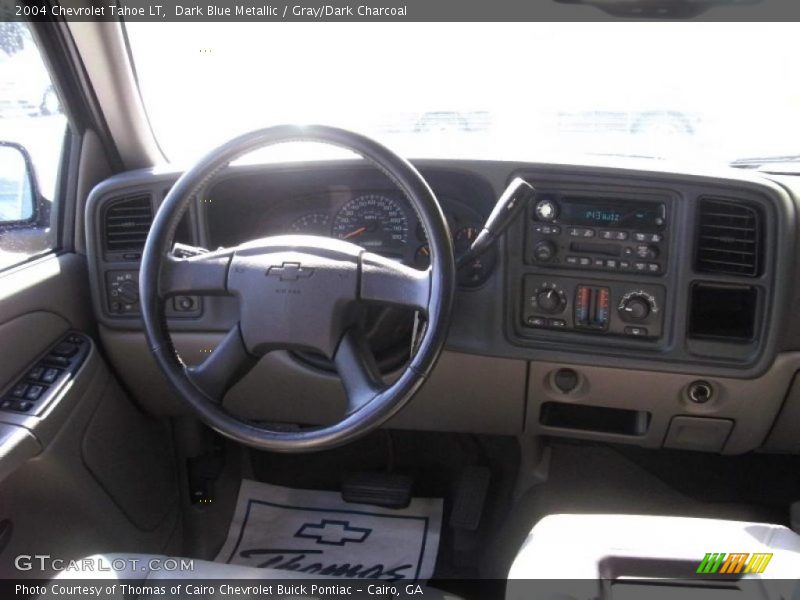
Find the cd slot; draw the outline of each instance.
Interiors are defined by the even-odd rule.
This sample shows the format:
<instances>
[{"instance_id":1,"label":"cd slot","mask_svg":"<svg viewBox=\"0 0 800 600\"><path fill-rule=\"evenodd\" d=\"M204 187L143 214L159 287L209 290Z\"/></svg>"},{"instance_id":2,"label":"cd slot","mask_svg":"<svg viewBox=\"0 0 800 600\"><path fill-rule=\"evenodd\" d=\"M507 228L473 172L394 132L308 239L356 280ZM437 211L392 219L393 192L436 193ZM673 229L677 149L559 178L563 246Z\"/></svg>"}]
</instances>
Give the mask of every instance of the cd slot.
<instances>
[{"instance_id":1,"label":"cd slot","mask_svg":"<svg viewBox=\"0 0 800 600\"><path fill-rule=\"evenodd\" d=\"M617 257L621 255L622 246L615 244L594 243L580 242L571 242L570 249L573 252L597 254L607 256Z\"/></svg>"}]
</instances>

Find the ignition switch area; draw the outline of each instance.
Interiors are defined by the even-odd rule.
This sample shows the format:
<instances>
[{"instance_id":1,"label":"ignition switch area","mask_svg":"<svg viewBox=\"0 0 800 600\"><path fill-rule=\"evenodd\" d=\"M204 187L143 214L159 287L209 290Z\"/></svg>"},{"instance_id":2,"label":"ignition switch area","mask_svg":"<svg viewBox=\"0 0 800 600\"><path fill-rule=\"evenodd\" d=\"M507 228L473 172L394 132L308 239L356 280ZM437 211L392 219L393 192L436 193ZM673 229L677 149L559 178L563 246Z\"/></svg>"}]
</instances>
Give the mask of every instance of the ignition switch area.
<instances>
[{"instance_id":1,"label":"ignition switch area","mask_svg":"<svg viewBox=\"0 0 800 600\"><path fill-rule=\"evenodd\" d=\"M610 317L610 291L608 287L603 287L580 285L576 288L574 307L574 320L576 328L604 331L608 329Z\"/></svg>"}]
</instances>

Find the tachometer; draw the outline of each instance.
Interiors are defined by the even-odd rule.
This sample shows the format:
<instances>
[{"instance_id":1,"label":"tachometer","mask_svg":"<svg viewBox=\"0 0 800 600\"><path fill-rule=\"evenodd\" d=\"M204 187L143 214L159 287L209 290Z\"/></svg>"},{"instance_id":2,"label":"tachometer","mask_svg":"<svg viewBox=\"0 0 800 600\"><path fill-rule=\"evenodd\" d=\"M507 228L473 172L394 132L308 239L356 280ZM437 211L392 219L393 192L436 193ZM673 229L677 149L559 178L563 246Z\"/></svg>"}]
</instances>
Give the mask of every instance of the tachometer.
<instances>
[{"instance_id":1,"label":"tachometer","mask_svg":"<svg viewBox=\"0 0 800 600\"><path fill-rule=\"evenodd\" d=\"M310 235L327 236L330 232L330 216L326 213L317 212L304 215L298 218L292 223L291 228L292 233Z\"/></svg>"},{"instance_id":2,"label":"tachometer","mask_svg":"<svg viewBox=\"0 0 800 600\"><path fill-rule=\"evenodd\" d=\"M402 206L395 200L379 194L365 194L346 203L334 218L332 232L334 237L350 241L361 246L377 251L403 248L408 240L409 228L407 216Z\"/></svg>"}]
</instances>

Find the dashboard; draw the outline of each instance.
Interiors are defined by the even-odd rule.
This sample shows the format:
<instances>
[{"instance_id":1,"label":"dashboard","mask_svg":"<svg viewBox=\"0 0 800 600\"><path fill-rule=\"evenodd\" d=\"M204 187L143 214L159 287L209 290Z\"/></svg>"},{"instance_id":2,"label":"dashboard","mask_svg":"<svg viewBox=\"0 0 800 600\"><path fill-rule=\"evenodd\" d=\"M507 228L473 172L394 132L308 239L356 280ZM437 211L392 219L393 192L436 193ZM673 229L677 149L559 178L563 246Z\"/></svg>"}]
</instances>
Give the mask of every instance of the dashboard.
<instances>
[{"instance_id":1,"label":"dashboard","mask_svg":"<svg viewBox=\"0 0 800 600\"><path fill-rule=\"evenodd\" d=\"M793 383L800 366L800 316L793 312L800 276L795 255L798 198L794 180L736 171L684 173L647 165L598 166L443 160L415 162L435 193L449 223L457 255L466 251L508 182L520 176L537 188L536 196L490 252L460 271L446 350L430 382L393 422L395 427L488 433L550 435L729 453L765 448L800 450L793 415L800 415L800 386ZM301 233L347 239L386 256L420 268L427 267L425 234L410 204L383 174L358 160L303 164L230 167L198 194L176 234L176 241L212 249L270 235ZM147 358L138 309L138 261L152 215L180 173L143 170L116 176L97 186L88 200L88 248L94 303L105 347L126 382L153 411L181 414ZM232 409L263 421L325 423L342 388L321 361L297 354L272 352L226 399ZM238 317L236 299L224 297L178 297L167 310L173 336L190 364L200 361ZM408 357L411 315L380 315L375 315L373 339L390 361L380 363L388 374Z\"/></svg>"}]
</instances>

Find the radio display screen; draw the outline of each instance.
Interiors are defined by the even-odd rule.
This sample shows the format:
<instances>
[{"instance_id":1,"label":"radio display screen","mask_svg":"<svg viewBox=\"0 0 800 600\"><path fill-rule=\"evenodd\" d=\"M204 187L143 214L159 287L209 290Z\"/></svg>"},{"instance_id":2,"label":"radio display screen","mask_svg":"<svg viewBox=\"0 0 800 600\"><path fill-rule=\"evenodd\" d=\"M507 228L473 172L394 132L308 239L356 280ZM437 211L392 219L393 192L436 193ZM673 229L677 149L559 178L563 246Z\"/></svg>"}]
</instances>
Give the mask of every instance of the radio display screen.
<instances>
[{"instance_id":1,"label":"radio display screen","mask_svg":"<svg viewBox=\"0 0 800 600\"><path fill-rule=\"evenodd\" d=\"M642 230L662 230L665 223L665 208L663 204L646 202L574 198L564 198L560 203L560 209L559 222L577 225Z\"/></svg>"}]
</instances>

